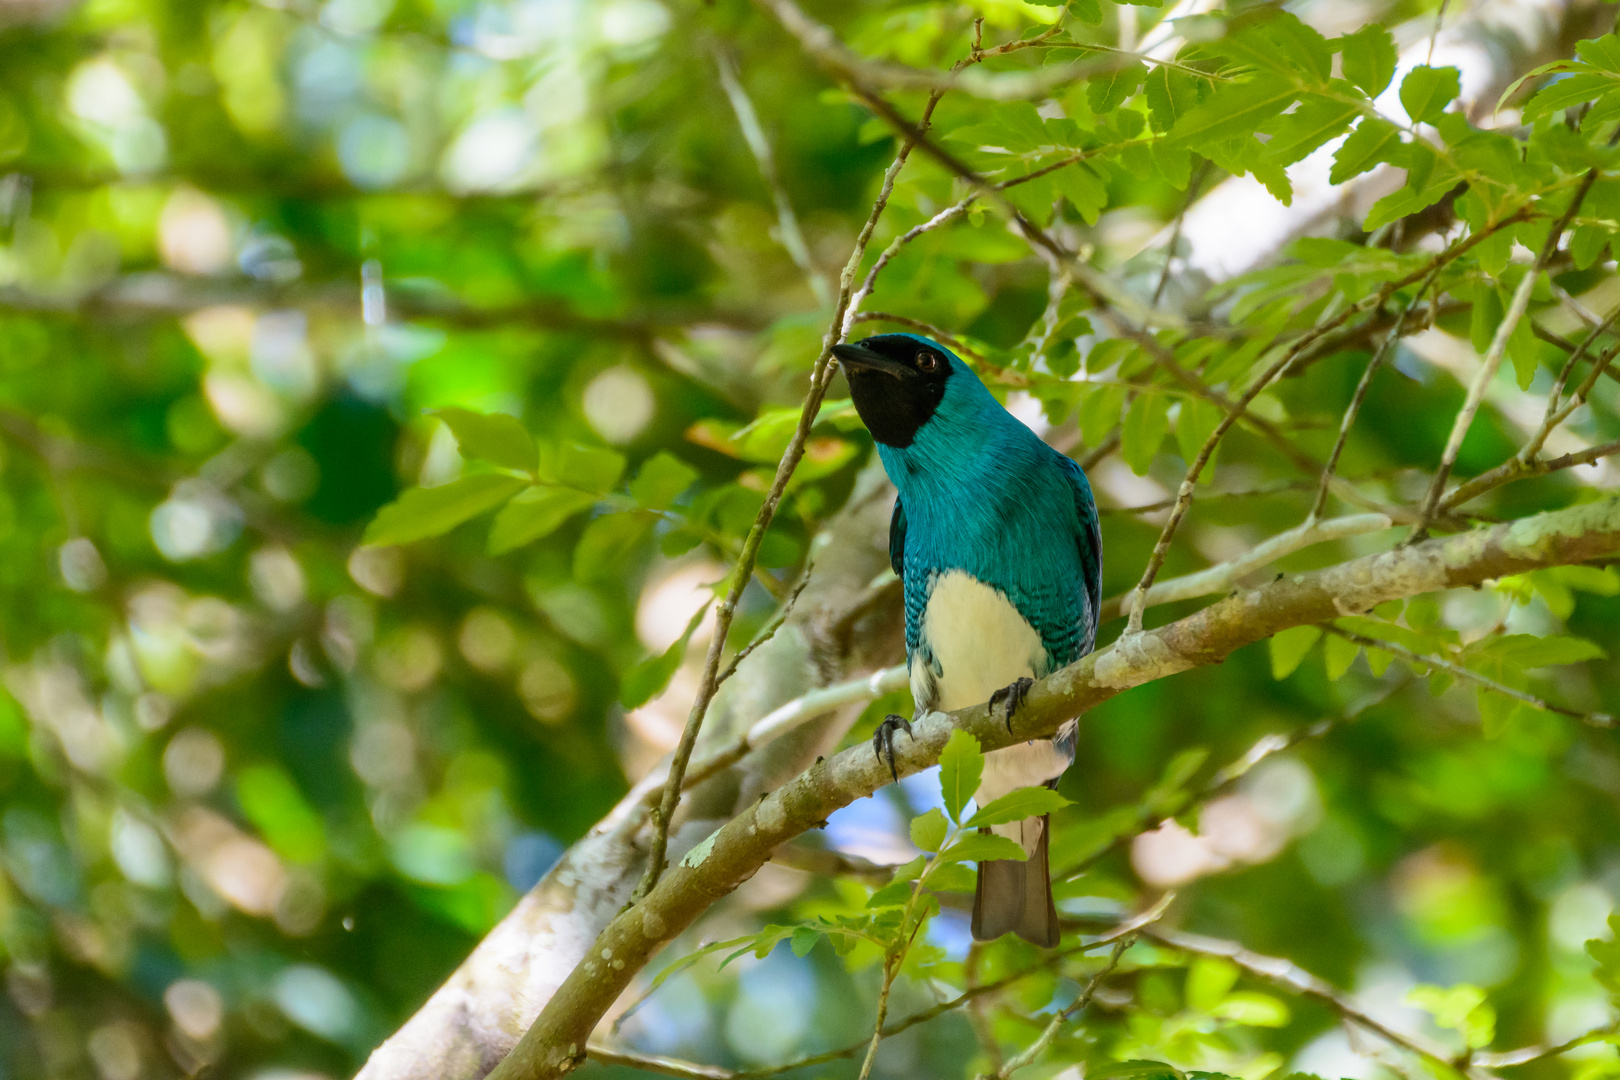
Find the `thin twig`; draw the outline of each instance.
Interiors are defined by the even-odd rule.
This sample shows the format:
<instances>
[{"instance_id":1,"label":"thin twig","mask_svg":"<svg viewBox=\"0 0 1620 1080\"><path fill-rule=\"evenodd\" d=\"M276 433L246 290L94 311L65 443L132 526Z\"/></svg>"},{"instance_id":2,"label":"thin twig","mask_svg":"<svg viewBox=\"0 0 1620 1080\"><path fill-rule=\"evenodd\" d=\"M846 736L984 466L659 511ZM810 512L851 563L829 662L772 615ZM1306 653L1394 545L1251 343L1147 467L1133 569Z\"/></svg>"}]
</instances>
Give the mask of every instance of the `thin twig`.
<instances>
[{"instance_id":1,"label":"thin twig","mask_svg":"<svg viewBox=\"0 0 1620 1080\"><path fill-rule=\"evenodd\" d=\"M1504 356L1512 333L1527 310L1535 282L1560 243L1565 229L1598 176L1599 169L1592 169L1585 174L1568 207L1555 224L1537 257L1515 290L1507 311L1498 327L1479 370L1456 417L1439 465L1424 502L1422 515L1407 542L1414 542L1426 536L1435 514L1441 507L1441 499L1455 461L1489 385L1494 378Z\"/></svg>"},{"instance_id":2,"label":"thin twig","mask_svg":"<svg viewBox=\"0 0 1620 1080\"><path fill-rule=\"evenodd\" d=\"M1440 269L1436 267L1403 308L1395 323L1364 370L1349 405L1342 418L1339 433L1325 465L1315 499L1306 520L1310 522L1315 521L1325 509L1332 481L1345 444L1370 387L1373 377L1393 352L1396 344L1403 335L1408 317L1422 296L1435 281Z\"/></svg>"},{"instance_id":3,"label":"thin twig","mask_svg":"<svg viewBox=\"0 0 1620 1080\"><path fill-rule=\"evenodd\" d=\"M824 306L831 302L829 287L824 274L815 266L790 201L777 173L773 153L749 96L738 78L734 63L728 53L716 48L715 57L721 83L736 115L746 141L757 162L761 175L772 195L777 210L779 239L784 249L804 273L818 303Z\"/></svg>"},{"instance_id":4,"label":"thin twig","mask_svg":"<svg viewBox=\"0 0 1620 1080\"><path fill-rule=\"evenodd\" d=\"M1578 362L1589 350L1590 345L1620 316L1619 304L1608 318L1571 352L1551 392L1541 425L1520 451L1502 464L1452 489L1441 503L1442 507L1448 508L1463 504L1489 491L1516 480L1552 471L1552 461L1544 461L1537 456L1554 429L1586 401L1599 378L1610 370L1610 364L1620 351L1620 341L1605 351L1573 394L1562 401L1562 390ZM1589 460L1607 455L1598 454ZM1553 461L1563 461L1571 455Z\"/></svg>"},{"instance_id":5,"label":"thin twig","mask_svg":"<svg viewBox=\"0 0 1620 1080\"><path fill-rule=\"evenodd\" d=\"M1197 191L1201 186L1211 166L1209 159L1204 159L1197 174L1189 185L1185 200L1175 219L1166 249L1165 261L1151 299L1151 304L1156 307L1159 303L1170 276L1171 267L1181 235L1185 217L1196 199Z\"/></svg>"},{"instance_id":6,"label":"thin twig","mask_svg":"<svg viewBox=\"0 0 1620 1080\"><path fill-rule=\"evenodd\" d=\"M716 686L723 685L737 670L741 663L755 651L771 640L787 619L810 580L814 569L814 555L807 559L794 588L779 605L777 610L768 623L743 648L738 651L717 678Z\"/></svg>"},{"instance_id":7,"label":"thin twig","mask_svg":"<svg viewBox=\"0 0 1620 1080\"><path fill-rule=\"evenodd\" d=\"M1552 1045L1535 1045L1502 1052L1474 1051L1466 1059L1465 1066L1491 1069L1520 1066L1560 1055L1570 1050L1594 1042L1607 1039L1620 1031L1620 1019L1601 1025L1561 1043Z\"/></svg>"},{"instance_id":8,"label":"thin twig","mask_svg":"<svg viewBox=\"0 0 1620 1080\"><path fill-rule=\"evenodd\" d=\"M1366 648L1377 649L1399 657L1410 664L1437 668L1492 692L1545 711L1573 718L1595 728L1605 729L1615 727L1615 717L1602 713L1585 713L1555 704L1531 694L1505 685L1446 658L1418 653L1398 644L1348 631L1330 623L1324 623L1323 630Z\"/></svg>"}]
</instances>

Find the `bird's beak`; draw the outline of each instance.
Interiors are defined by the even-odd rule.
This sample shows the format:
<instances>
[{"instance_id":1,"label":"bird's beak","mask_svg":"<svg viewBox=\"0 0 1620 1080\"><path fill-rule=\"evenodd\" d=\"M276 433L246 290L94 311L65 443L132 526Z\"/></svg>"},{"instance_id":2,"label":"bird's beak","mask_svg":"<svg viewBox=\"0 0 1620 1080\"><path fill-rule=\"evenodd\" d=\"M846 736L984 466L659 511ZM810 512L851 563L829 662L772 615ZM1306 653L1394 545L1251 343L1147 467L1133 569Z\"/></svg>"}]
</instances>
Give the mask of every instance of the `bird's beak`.
<instances>
[{"instance_id":1,"label":"bird's beak","mask_svg":"<svg viewBox=\"0 0 1620 1080\"><path fill-rule=\"evenodd\" d=\"M906 366L860 344L839 344L832 347L832 354L848 369L861 369L880 372L899 379L911 372Z\"/></svg>"}]
</instances>

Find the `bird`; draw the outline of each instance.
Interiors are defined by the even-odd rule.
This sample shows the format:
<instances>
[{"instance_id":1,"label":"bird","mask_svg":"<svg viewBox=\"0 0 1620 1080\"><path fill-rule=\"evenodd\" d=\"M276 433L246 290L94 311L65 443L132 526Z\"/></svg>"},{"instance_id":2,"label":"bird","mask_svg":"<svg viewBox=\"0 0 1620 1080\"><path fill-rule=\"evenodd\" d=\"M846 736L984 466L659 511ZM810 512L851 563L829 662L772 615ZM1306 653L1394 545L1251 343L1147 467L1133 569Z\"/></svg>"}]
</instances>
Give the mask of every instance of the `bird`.
<instances>
[{"instance_id":1,"label":"bird","mask_svg":"<svg viewBox=\"0 0 1620 1080\"><path fill-rule=\"evenodd\" d=\"M1087 477L1078 463L1052 448L1004 408L958 355L932 339L911 333L888 333L832 347L847 379L852 400L898 493L889 529L889 559L903 586L907 664L916 711L912 719L983 703L1004 707L1008 729L1034 680L1075 661L1094 648L1100 599L1102 545L1097 512ZM1010 931L1039 946L1055 947L1060 938L1050 881L1048 816L992 827L1023 846L1027 860L986 860L979 865L972 919L974 938L991 941ZM987 753L977 800L981 806L1015 789L1042 784L1053 786L1074 759L1076 724L1071 718L1051 737L1032 740ZM874 751L895 776L894 741L897 731L911 732L911 720L890 714L873 737Z\"/></svg>"}]
</instances>

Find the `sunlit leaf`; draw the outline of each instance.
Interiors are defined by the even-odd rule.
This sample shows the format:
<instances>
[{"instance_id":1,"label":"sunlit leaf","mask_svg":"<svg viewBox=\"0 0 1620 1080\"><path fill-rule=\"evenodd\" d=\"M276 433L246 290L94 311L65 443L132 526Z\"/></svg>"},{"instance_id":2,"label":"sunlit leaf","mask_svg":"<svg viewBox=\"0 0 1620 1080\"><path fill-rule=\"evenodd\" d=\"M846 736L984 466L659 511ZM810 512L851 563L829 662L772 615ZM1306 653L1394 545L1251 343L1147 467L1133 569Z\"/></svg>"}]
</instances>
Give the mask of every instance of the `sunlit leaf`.
<instances>
[{"instance_id":1,"label":"sunlit leaf","mask_svg":"<svg viewBox=\"0 0 1620 1080\"><path fill-rule=\"evenodd\" d=\"M535 441L526 428L516 418L500 413L482 414L459 408L442 408L432 412L451 428L463 457L482 459L502 467L533 473L538 465L538 451Z\"/></svg>"},{"instance_id":2,"label":"sunlit leaf","mask_svg":"<svg viewBox=\"0 0 1620 1080\"><path fill-rule=\"evenodd\" d=\"M969 827L981 827L1018 821L1028 818L1044 816L1071 805L1070 801L1046 787L1028 787L1018 789L996 799L973 814L965 824Z\"/></svg>"},{"instance_id":3,"label":"sunlit leaf","mask_svg":"<svg viewBox=\"0 0 1620 1080\"><path fill-rule=\"evenodd\" d=\"M441 535L510 498L528 485L523 479L507 475L484 473L464 477L440 486L408 489L397 500L381 509L366 530L363 542L368 546L399 545Z\"/></svg>"},{"instance_id":4,"label":"sunlit leaf","mask_svg":"<svg viewBox=\"0 0 1620 1080\"><path fill-rule=\"evenodd\" d=\"M960 821L962 810L978 789L983 770L984 760L977 741L971 734L957 728L951 734L939 758L941 789L947 812L954 821Z\"/></svg>"}]
</instances>

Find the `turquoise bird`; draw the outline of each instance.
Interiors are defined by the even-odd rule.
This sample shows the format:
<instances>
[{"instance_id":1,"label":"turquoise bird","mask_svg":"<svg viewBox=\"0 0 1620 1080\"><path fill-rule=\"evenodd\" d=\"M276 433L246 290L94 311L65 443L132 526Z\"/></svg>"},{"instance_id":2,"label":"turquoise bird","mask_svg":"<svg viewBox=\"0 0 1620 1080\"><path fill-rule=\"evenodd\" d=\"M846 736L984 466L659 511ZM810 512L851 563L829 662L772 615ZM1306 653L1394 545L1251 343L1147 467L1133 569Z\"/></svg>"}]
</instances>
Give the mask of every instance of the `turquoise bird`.
<instances>
[{"instance_id":1,"label":"turquoise bird","mask_svg":"<svg viewBox=\"0 0 1620 1080\"><path fill-rule=\"evenodd\" d=\"M912 334L886 334L832 348L846 374L855 407L874 439L886 472L898 490L889 539L891 563L903 582L908 666L918 716L985 703L1005 707L1008 727L1032 681L1075 661L1093 648L1098 619L1102 549L1096 506L1081 466L1049 446L1003 408L958 356L932 340ZM1025 848L1029 859L981 862L971 923L975 939L990 940L1010 931L1038 945L1053 947L1060 941L1048 862L1048 817L993 827ZM1054 783L1074 758L1075 723L1070 720L1053 739L1040 739L988 753L978 799L981 805L1020 787ZM874 751L894 769L893 742L897 729L910 733L910 721L890 715L874 737Z\"/></svg>"}]
</instances>

